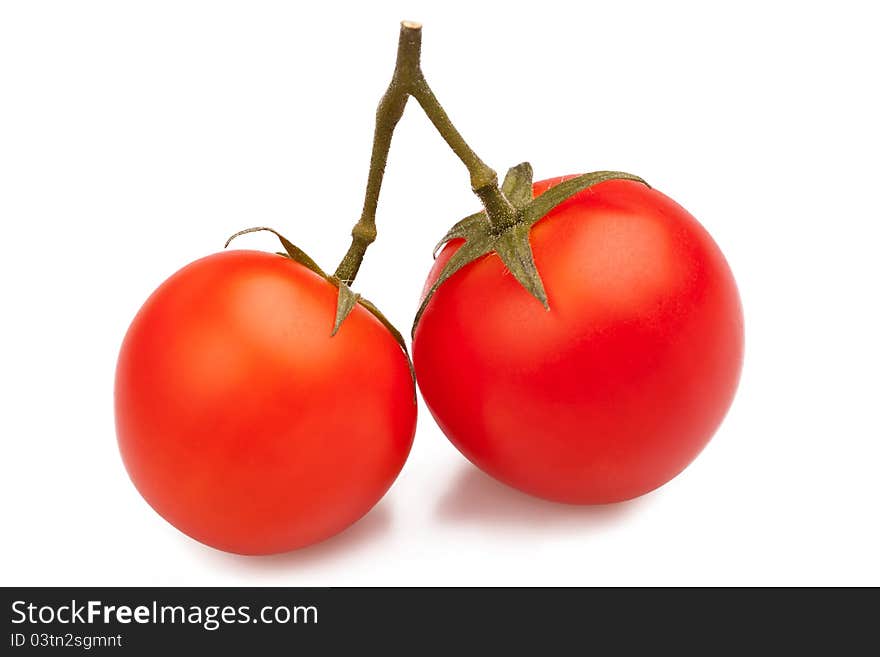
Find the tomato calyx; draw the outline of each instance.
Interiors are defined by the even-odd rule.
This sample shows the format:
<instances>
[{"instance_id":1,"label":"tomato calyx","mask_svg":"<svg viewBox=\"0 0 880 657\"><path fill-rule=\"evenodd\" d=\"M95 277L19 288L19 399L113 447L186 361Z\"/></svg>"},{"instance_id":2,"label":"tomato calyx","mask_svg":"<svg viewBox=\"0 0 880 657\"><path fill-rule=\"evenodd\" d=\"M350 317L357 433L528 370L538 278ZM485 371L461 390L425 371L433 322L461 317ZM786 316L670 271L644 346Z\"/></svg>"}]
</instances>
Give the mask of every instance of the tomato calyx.
<instances>
[{"instance_id":1,"label":"tomato calyx","mask_svg":"<svg viewBox=\"0 0 880 657\"><path fill-rule=\"evenodd\" d=\"M305 252L276 230L268 227L252 227L240 231L231 236L224 245L224 249L236 238L249 233L260 232L270 232L278 238L284 250L275 254L299 263L326 280L338 289L337 304L334 320L330 335L335 336L356 305L361 305L378 319L392 335L403 351L409 361L409 354L403 336L375 305L351 289L350 285L334 275L329 275L309 256Z\"/></svg>"},{"instance_id":2,"label":"tomato calyx","mask_svg":"<svg viewBox=\"0 0 880 657\"><path fill-rule=\"evenodd\" d=\"M500 212L495 209L501 204L489 204L484 201L485 209L461 220L446 233L434 249L434 258L445 244L454 239L466 240L446 263L437 279L425 295L415 317L412 329L413 333L432 296L441 285L463 267L486 255L496 253L509 271L529 294L542 304L546 310L550 310L547 295L540 275L535 264L529 239L531 228L558 205L574 195L597 184L610 180L632 180L649 186L643 179L635 175L617 171L597 171L572 178L549 189L537 197L533 197L532 187L533 169L527 161L508 169L500 190L504 209Z\"/></svg>"}]
</instances>

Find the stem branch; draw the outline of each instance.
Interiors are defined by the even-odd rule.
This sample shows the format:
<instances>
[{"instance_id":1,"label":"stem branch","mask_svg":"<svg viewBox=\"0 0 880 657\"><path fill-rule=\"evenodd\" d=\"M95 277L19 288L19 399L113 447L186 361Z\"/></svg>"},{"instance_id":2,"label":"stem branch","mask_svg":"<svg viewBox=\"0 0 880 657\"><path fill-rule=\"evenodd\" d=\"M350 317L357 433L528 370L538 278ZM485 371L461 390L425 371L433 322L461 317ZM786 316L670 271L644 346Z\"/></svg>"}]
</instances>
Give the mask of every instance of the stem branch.
<instances>
[{"instance_id":1,"label":"stem branch","mask_svg":"<svg viewBox=\"0 0 880 657\"><path fill-rule=\"evenodd\" d=\"M394 129L402 116L409 96L413 96L439 133L468 170L472 189L482 201L493 226L503 228L513 222L514 210L499 188L496 172L482 161L462 137L429 87L420 67L421 43L421 24L405 21L401 25L396 63L390 84L378 106L370 165L362 214L352 230L352 243L336 270L335 276L349 284L354 280L368 247L375 239L377 234L375 218L379 196Z\"/></svg>"}]
</instances>

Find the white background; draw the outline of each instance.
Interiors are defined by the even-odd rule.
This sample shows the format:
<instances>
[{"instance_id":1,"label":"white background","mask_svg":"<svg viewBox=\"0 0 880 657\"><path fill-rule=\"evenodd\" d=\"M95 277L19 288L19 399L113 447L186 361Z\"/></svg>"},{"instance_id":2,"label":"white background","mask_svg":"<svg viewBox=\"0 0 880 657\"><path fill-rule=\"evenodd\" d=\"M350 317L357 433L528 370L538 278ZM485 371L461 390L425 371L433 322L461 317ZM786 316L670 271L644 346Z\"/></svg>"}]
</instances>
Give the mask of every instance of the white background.
<instances>
[{"instance_id":1,"label":"white background","mask_svg":"<svg viewBox=\"0 0 880 657\"><path fill-rule=\"evenodd\" d=\"M878 379L880 199L876 17L869 2L807 3L545 2L447 3L138 2L4 2L0 11L0 190L2 317L0 347L2 553L0 583L30 585L690 584L880 584ZM597 169L631 170L683 204L707 226L727 255L741 288L746 318L747 358L738 398L713 442L687 471L662 489L631 503L601 508L568 507L534 500L493 482L467 463L438 431L423 405L412 456L395 486L375 509L351 529L324 544L279 557L249 558L223 554L185 538L152 511L130 484L116 450L111 386L119 343L135 311L159 282L188 262L219 249L230 232L256 224L275 225L329 269L340 259L361 206L375 105L390 76L401 17L425 22L423 66L437 94L471 145L498 170L529 158L538 178ZM412 103L396 134L379 213L379 240L370 251L356 286L408 334L433 244L450 224L476 208L464 170ZM276 249L270 236L252 236L245 247Z\"/></svg>"}]
</instances>

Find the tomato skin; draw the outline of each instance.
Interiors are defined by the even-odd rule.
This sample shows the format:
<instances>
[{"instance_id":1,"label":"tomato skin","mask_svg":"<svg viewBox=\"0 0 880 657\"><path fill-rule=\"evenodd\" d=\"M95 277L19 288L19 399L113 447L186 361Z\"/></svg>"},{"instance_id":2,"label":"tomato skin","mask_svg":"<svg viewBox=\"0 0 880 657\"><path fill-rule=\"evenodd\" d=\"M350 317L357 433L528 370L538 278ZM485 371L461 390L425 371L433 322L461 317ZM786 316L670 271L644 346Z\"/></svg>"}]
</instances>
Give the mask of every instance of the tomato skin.
<instances>
[{"instance_id":1,"label":"tomato skin","mask_svg":"<svg viewBox=\"0 0 880 657\"><path fill-rule=\"evenodd\" d=\"M172 275L149 298L134 319L124 339L117 366L115 389L116 424L119 448L130 477L147 502L170 523L193 538L218 549L241 554L267 554L287 551L325 539L359 519L385 494L403 466L413 441L416 418L413 384L407 358L388 330L362 306L357 306L332 338L337 290L331 283L294 261L267 252L229 251L202 258Z\"/></svg>"},{"instance_id":2,"label":"tomato skin","mask_svg":"<svg viewBox=\"0 0 880 657\"><path fill-rule=\"evenodd\" d=\"M535 496L568 503L592 504L622 501L647 493L672 479L698 455L720 424L733 399L742 366L744 336L742 310L735 281L721 251L700 224L680 206L661 193L634 181L617 180L601 183L568 199L536 224L530 235L535 261L548 294L549 312L516 282L495 253L467 265L441 285L428 304L414 332L413 355L419 388L430 410L447 437L472 462L497 479ZM445 245L428 276L427 290L462 240ZM562 177L535 183L535 196L568 177Z\"/></svg>"}]
</instances>

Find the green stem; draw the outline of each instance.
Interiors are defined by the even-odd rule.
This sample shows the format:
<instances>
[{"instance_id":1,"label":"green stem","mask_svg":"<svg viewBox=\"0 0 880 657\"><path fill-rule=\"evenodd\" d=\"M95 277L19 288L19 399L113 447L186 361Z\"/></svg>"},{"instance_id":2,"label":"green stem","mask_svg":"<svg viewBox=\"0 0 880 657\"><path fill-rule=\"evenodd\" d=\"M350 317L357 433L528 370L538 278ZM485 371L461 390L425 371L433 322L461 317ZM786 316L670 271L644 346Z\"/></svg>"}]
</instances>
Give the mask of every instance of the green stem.
<instances>
[{"instance_id":1,"label":"green stem","mask_svg":"<svg viewBox=\"0 0 880 657\"><path fill-rule=\"evenodd\" d=\"M396 63L390 84L377 109L372 154L362 214L352 230L352 243L336 270L335 276L350 284L356 276L368 246L375 240L377 232L375 218L378 200L394 129L402 116L407 100L411 96L416 100L439 133L468 170L472 189L482 201L492 226L502 230L516 219L514 208L499 189L497 173L482 161L462 137L429 87L420 67L421 43L421 24L405 21L401 25Z\"/></svg>"},{"instance_id":2,"label":"green stem","mask_svg":"<svg viewBox=\"0 0 880 657\"><path fill-rule=\"evenodd\" d=\"M377 108L371 159L362 213L352 230L352 243L336 270L335 277L349 284L354 280L369 245L375 240L377 234L375 219L378 201L394 129L402 116L409 94L407 81L412 75L411 68L418 69L421 41L421 30L409 28L407 23L402 23L395 67L391 81Z\"/></svg>"}]
</instances>

